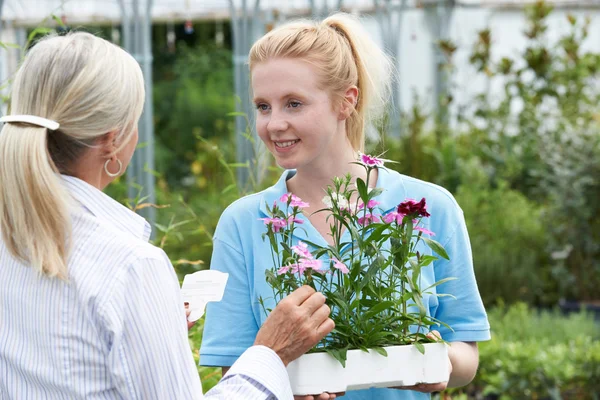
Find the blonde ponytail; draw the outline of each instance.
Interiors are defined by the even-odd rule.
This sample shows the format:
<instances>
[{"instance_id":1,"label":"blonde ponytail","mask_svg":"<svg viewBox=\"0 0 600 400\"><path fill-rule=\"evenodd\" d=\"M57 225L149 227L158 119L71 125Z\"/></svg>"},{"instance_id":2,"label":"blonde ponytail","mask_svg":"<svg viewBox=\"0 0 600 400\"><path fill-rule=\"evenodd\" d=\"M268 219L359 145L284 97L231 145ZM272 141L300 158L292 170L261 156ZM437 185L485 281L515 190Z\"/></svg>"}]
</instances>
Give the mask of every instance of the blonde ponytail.
<instances>
[{"instance_id":1,"label":"blonde ponytail","mask_svg":"<svg viewBox=\"0 0 600 400\"><path fill-rule=\"evenodd\" d=\"M68 279L67 263L71 236L70 217L70 197L59 174L70 174L85 151L96 144L97 140L108 132L118 131L117 141L125 145L134 132L143 107L144 89L142 73L136 61L127 53L113 44L87 33L72 33L64 36L49 37L40 41L30 50L16 74L12 87L10 109L13 115L32 115L56 121L61 126L55 131L25 123L13 122L5 123L0 133L0 227L3 242L14 257L28 263L47 276Z\"/></svg>"},{"instance_id":2,"label":"blonde ponytail","mask_svg":"<svg viewBox=\"0 0 600 400\"><path fill-rule=\"evenodd\" d=\"M6 123L0 134L0 214L2 237L10 252L17 258L28 261L46 275L63 279L67 279L67 233L70 226L67 204L68 198L57 171L47 151L46 128L36 127L21 127Z\"/></svg>"},{"instance_id":3,"label":"blonde ponytail","mask_svg":"<svg viewBox=\"0 0 600 400\"><path fill-rule=\"evenodd\" d=\"M352 115L346 120L346 132L353 149L363 151L365 138L364 133L365 125L383 116L389 95L392 66L390 59L369 36L358 19L346 13L337 13L320 22L310 21L297 21L286 24L270 32L257 41L250 51L249 60L250 70L259 63L275 58L295 58L305 60L317 68L321 76L322 87L330 92L333 97L339 101L344 101L345 91L351 86L357 86L359 93L358 102Z\"/></svg>"}]
</instances>

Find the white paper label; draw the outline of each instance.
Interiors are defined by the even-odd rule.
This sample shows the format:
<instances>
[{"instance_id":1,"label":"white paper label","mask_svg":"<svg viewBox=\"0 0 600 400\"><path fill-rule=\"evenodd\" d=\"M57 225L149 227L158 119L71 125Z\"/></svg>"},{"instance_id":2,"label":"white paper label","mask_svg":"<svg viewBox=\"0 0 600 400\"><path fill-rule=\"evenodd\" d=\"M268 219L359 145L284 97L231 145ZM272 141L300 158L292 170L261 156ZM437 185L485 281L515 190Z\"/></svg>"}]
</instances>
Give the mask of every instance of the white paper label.
<instances>
[{"instance_id":1,"label":"white paper label","mask_svg":"<svg viewBox=\"0 0 600 400\"><path fill-rule=\"evenodd\" d=\"M203 270L185 276L182 286L182 293L184 301L189 303L190 315L187 319L191 322L195 321L202 317L205 311L206 303L213 301L218 302L222 299L228 278L228 273L212 270Z\"/></svg>"}]
</instances>

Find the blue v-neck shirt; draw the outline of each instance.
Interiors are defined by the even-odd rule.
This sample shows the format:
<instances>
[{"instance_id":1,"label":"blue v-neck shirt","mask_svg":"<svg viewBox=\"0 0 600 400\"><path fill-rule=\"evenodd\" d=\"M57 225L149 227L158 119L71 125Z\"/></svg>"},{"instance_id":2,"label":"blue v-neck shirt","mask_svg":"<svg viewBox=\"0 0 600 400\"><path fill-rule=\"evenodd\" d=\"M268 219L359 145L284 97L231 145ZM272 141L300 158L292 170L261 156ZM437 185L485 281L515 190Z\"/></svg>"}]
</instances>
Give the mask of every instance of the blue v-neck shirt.
<instances>
[{"instance_id":1,"label":"blue v-neck shirt","mask_svg":"<svg viewBox=\"0 0 600 400\"><path fill-rule=\"evenodd\" d=\"M262 236L266 231L265 225L259 218L267 217L266 204L270 206L284 194L288 192L286 182L296 172L287 170L275 185L261 192L244 197L230 205L221 216L215 233L211 269L229 273L229 278L222 301L208 304L199 363L208 366L230 366L248 347L252 346L258 330L267 318L258 300L261 296L268 304L273 305L273 293L265 279L265 270L270 269L273 262L268 241L263 241ZM422 270L421 284L425 287L448 276L458 278L435 287L436 292L453 294L445 297L427 296L425 300L429 314L451 326L453 330L442 327L436 328L446 341L484 341L490 339L490 328L474 276L471 249L462 211L450 193L439 186L400 174L380 167L376 186L385 189L376 199L380 202L379 208L385 213L394 210L398 204L408 198L419 200L425 196L431 217L423 219L423 226L436 234L435 239L444 246L450 257L450 261L440 259ZM431 395L410 391L387 389L372 389L347 392L343 399L356 400L392 400L427 399ZM295 229L295 240L307 240L320 245L326 245L326 241L305 217L302 229Z\"/></svg>"}]
</instances>

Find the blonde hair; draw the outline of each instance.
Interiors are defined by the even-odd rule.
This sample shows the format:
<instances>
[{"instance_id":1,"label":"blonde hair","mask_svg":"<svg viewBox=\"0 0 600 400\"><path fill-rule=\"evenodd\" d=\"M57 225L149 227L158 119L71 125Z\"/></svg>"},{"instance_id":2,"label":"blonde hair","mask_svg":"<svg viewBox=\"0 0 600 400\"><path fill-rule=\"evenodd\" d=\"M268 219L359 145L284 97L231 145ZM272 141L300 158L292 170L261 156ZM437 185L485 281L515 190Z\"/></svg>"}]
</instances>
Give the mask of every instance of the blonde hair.
<instances>
[{"instance_id":1,"label":"blonde hair","mask_svg":"<svg viewBox=\"0 0 600 400\"><path fill-rule=\"evenodd\" d=\"M346 90L353 85L359 89L358 101L351 116L346 121L346 131L350 142L355 150L363 151L365 139L364 133L366 124L382 116L389 96L391 73L392 69L390 60L380 48L369 36L358 19L348 14L337 13L320 22L314 21L297 21L286 24L270 32L257 41L250 50L249 59L250 71L257 64L276 58L292 58L304 60L316 67L320 74L322 88L329 91L333 98L343 101Z\"/></svg>"},{"instance_id":2,"label":"blonde hair","mask_svg":"<svg viewBox=\"0 0 600 400\"><path fill-rule=\"evenodd\" d=\"M86 150L96 144L97 139L109 132L118 131L115 142L124 147L135 130L143 108L144 96L144 84L141 70L134 58L117 46L91 34L78 32L60 36L53 36L42 39L28 52L15 76L11 92L10 113L14 115L28 114L56 121L61 125L57 131L50 131L45 128L22 123L5 123L0 133L0 228L5 245L13 256L26 262L47 276L68 279L67 261L71 231L69 209L70 198L64 187L59 174L68 174Z\"/></svg>"}]
</instances>

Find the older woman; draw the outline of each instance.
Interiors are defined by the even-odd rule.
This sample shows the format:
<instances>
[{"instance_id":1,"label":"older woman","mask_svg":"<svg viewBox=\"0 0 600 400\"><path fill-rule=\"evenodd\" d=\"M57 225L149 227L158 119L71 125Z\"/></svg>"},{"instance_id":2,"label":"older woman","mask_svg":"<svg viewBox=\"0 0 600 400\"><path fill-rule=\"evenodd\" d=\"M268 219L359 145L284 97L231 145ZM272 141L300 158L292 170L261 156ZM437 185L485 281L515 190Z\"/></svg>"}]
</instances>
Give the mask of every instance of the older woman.
<instances>
[{"instance_id":1,"label":"older woman","mask_svg":"<svg viewBox=\"0 0 600 400\"><path fill-rule=\"evenodd\" d=\"M90 34L76 33L42 40L28 53L13 82L10 115L0 119L5 124L0 134L0 358L0 399L196 399L202 397L200 382L187 339L185 312L176 275L164 251L149 244L150 227L146 221L100 191L125 170L137 144L137 122L143 109L144 89L143 76L136 61L122 49ZM334 327L322 295L305 286L290 296L275 311L249 351L245 353L207 398L292 398L284 365L308 350Z\"/></svg>"}]
</instances>

